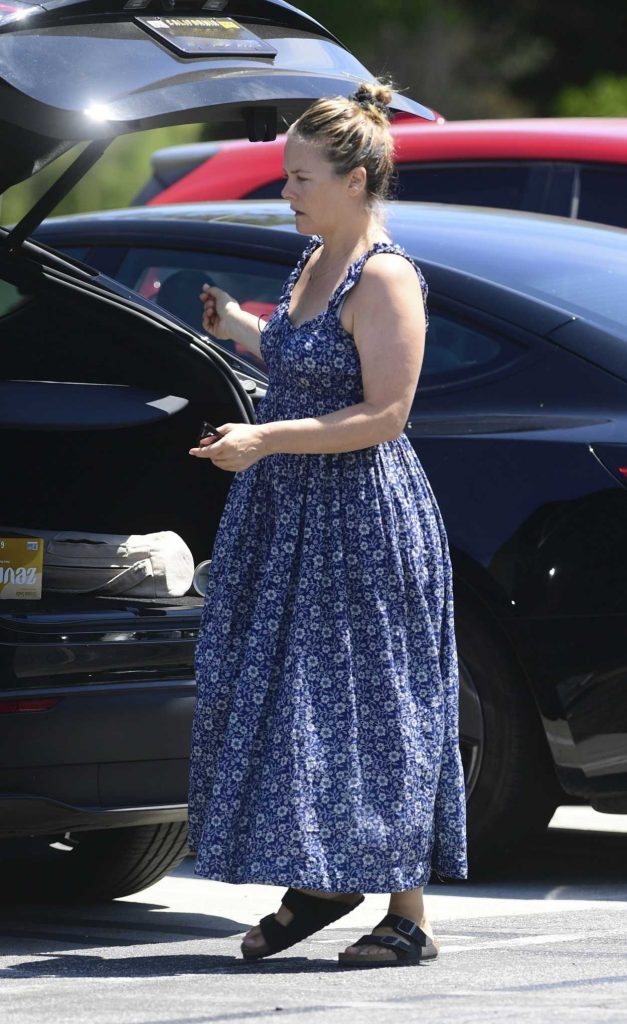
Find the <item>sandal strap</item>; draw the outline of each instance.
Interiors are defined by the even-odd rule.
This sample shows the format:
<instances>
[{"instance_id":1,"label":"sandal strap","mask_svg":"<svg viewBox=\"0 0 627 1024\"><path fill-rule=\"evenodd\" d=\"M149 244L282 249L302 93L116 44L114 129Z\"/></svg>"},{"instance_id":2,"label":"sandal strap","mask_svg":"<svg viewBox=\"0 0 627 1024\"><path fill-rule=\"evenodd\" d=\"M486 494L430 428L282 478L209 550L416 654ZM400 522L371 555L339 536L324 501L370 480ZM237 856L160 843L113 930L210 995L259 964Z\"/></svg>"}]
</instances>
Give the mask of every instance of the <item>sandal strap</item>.
<instances>
[{"instance_id":1,"label":"sandal strap","mask_svg":"<svg viewBox=\"0 0 627 1024\"><path fill-rule=\"evenodd\" d=\"M289 888L282 898L282 902L295 916L287 926L278 922L274 914L269 914L258 923L265 942L272 952L278 952L298 942L348 913L364 899L363 895L354 904L349 904L344 901L330 900L303 893Z\"/></svg>"},{"instance_id":2,"label":"sandal strap","mask_svg":"<svg viewBox=\"0 0 627 1024\"><path fill-rule=\"evenodd\" d=\"M264 917L259 921L259 925L265 944L269 947L279 949L284 948L283 944L285 939L286 928L276 918L273 912Z\"/></svg>"},{"instance_id":3,"label":"sandal strap","mask_svg":"<svg viewBox=\"0 0 627 1024\"><path fill-rule=\"evenodd\" d=\"M290 887L283 896L281 901L296 917L301 915L308 918L312 924L320 922L317 927L321 928L347 914L365 899L361 894L359 899L352 903L338 900L331 900L304 893Z\"/></svg>"},{"instance_id":4,"label":"sandal strap","mask_svg":"<svg viewBox=\"0 0 627 1024\"><path fill-rule=\"evenodd\" d=\"M388 913L377 927L382 926L392 927L395 932L405 940L420 948L429 945L432 941L421 928L410 919L392 913Z\"/></svg>"},{"instance_id":5,"label":"sandal strap","mask_svg":"<svg viewBox=\"0 0 627 1024\"><path fill-rule=\"evenodd\" d=\"M351 943L352 946L365 945L376 945L394 949L394 952L402 958L407 959L412 953L411 945L405 939L389 935L367 934L369 935L363 935L357 940Z\"/></svg>"}]
</instances>

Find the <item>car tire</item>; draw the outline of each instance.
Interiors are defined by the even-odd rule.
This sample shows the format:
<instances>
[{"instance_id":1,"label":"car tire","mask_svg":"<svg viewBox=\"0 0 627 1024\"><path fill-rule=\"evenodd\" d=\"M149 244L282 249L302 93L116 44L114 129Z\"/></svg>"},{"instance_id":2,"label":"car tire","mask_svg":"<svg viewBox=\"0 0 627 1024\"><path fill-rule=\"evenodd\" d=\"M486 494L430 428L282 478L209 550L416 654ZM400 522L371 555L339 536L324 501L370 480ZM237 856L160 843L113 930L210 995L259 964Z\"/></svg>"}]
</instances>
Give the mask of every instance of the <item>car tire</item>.
<instances>
[{"instance_id":1,"label":"car tire","mask_svg":"<svg viewBox=\"0 0 627 1024\"><path fill-rule=\"evenodd\" d=\"M459 601L455 613L460 682L460 744L466 782L468 855L469 878L476 878L505 863L509 855L524 842L544 832L563 795L559 785L537 707L515 658L496 622L470 602Z\"/></svg>"},{"instance_id":2,"label":"car tire","mask_svg":"<svg viewBox=\"0 0 627 1024\"><path fill-rule=\"evenodd\" d=\"M138 892L150 886L173 870L189 852L187 841L187 822L177 822L72 833L61 836L35 837L5 841L2 846L0 865L3 879L4 903L84 903L108 901Z\"/></svg>"}]
</instances>

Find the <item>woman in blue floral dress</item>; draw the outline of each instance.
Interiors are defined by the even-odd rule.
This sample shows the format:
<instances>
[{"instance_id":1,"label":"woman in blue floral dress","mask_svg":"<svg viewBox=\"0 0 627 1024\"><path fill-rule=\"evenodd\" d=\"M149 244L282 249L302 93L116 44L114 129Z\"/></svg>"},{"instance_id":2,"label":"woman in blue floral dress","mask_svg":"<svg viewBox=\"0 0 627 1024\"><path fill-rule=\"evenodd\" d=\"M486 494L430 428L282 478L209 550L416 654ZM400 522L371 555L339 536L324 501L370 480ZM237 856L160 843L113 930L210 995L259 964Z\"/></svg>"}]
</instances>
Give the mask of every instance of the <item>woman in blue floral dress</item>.
<instances>
[{"instance_id":1,"label":"woman in blue floral dress","mask_svg":"<svg viewBox=\"0 0 627 1024\"><path fill-rule=\"evenodd\" d=\"M198 876L231 882L289 885L279 909L248 932L240 946L246 959L258 959L284 949L352 910L367 892L390 893L389 914L339 956L342 965L392 966L436 958L439 950L424 908L423 890L433 870L446 878L467 878L464 779L458 743L458 682L450 556L443 521L425 473L403 430L419 378L427 323L426 282L408 254L390 240L381 220L379 200L386 195L393 164L387 85L362 85L353 97L316 101L290 128L286 145L284 198L290 202L299 231L311 237L265 327L220 288L204 286L204 324L217 338L234 338L267 362L270 383L253 425L228 423L219 426L223 439L208 439L190 453L235 474L215 540L196 655L197 701L192 731L188 829Z\"/></svg>"}]
</instances>

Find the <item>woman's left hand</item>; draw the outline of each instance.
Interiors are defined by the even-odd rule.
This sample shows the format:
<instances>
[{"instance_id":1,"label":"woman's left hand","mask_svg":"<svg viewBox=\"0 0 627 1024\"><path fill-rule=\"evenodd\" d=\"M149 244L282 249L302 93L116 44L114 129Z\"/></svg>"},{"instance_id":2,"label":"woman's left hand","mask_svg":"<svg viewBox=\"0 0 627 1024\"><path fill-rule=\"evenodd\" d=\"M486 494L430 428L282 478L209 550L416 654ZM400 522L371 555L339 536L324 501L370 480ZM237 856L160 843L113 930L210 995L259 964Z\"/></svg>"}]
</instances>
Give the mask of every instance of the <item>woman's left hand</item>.
<instances>
[{"instance_id":1,"label":"woman's left hand","mask_svg":"<svg viewBox=\"0 0 627 1024\"><path fill-rule=\"evenodd\" d=\"M189 454L203 459L208 458L219 468L226 471L235 472L247 469L267 454L264 449L263 434L258 426L238 423L226 423L216 428L225 436L221 438L209 437L201 439L200 446L190 449Z\"/></svg>"}]
</instances>

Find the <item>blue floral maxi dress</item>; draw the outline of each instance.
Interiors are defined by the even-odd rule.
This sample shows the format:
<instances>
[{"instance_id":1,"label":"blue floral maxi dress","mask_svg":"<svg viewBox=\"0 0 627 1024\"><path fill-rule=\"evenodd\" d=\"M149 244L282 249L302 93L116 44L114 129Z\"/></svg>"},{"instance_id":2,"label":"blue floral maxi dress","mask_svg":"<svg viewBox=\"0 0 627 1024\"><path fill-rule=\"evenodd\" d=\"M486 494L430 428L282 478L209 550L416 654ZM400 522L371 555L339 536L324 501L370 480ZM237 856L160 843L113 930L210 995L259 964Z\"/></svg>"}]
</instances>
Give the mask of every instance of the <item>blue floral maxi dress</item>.
<instances>
[{"instance_id":1,"label":"blue floral maxi dress","mask_svg":"<svg viewBox=\"0 0 627 1024\"><path fill-rule=\"evenodd\" d=\"M189 803L189 845L196 853L195 875L234 883L265 883L334 892L394 892L427 884L432 868L443 877L467 878L464 779L458 741L458 682L451 569L446 532L430 484L406 435L344 454L270 454L233 478L215 540L196 654L197 700L192 728ZM394 243L380 242L354 262L323 313L296 328L287 317L291 293L303 267L322 239L313 235L285 285L278 304L261 335L261 351L269 369L270 385L256 412L258 422L319 416L363 401L360 361L354 342L338 321L341 301L358 279L369 254L383 251L409 255ZM416 266L425 301L428 287Z\"/></svg>"}]
</instances>

